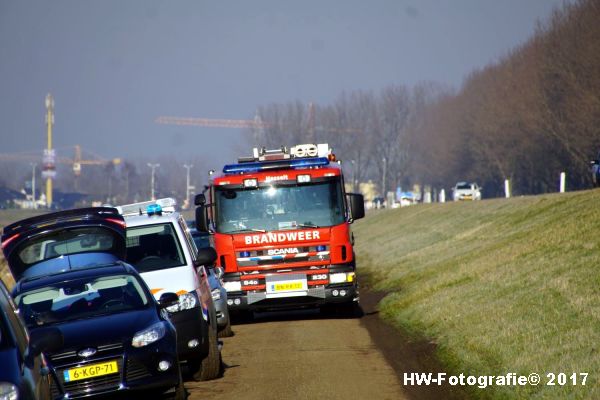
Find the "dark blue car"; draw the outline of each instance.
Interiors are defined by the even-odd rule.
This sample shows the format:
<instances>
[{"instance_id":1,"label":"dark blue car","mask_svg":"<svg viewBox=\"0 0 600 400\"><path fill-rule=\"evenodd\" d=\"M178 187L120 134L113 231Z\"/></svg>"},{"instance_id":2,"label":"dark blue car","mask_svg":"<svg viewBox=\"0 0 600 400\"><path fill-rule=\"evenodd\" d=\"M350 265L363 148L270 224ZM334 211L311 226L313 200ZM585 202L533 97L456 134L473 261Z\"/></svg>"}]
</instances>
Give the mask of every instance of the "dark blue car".
<instances>
[{"instance_id":1,"label":"dark blue car","mask_svg":"<svg viewBox=\"0 0 600 400\"><path fill-rule=\"evenodd\" d=\"M64 339L63 347L46 353L48 362L57 375L51 387L53 397L75 398L135 391L150 391L153 395L172 391L177 399L185 398L177 354L175 329L164 309L178 303L178 295L164 292L158 303L135 269L122 261L125 255L125 228L123 218L113 208L86 208L43 215L18 222L5 228L2 236L3 250L17 284L11 294L27 326L32 333L50 327L58 328Z\"/></svg>"},{"instance_id":2,"label":"dark blue car","mask_svg":"<svg viewBox=\"0 0 600 400\"><path fill-rule=\"evenodd\" d=\"M39 331L30 337L4 284L0 280L0 399L52 399L50 388L52 380L56 378L46 363L41 351L52 351L62 348L62 336L59 330L51 328Z\"/></svg>"}]
</instances>

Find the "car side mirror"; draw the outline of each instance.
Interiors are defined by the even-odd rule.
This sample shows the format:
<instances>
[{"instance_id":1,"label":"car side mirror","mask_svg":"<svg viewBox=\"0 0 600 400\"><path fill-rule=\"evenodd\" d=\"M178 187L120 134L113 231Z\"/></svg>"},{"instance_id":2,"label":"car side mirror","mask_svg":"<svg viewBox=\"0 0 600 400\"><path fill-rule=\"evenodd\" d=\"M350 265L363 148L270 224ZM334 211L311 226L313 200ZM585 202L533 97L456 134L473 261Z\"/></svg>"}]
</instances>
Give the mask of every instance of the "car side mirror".
<instances>
[{"instance_id":1,"label":"car side mirror","mask_svg":"<svg viewBox=\"0 0 600 400\"><path fill-rule=\"evenodd\" d=\"M158 302L159 306L159 308L163 309L166 308L176 305L179 301L179 297L176 293L170 292L166 292L161 295Z\"/></svg>"},{"instance_id":2,"label":"car side mirror","mask_svg":"<svg viewBox=\"0 0 600 400\"><path fill-rule=\"evenodd\" d=\"M47 352L55 352L60 350L64 344L64 338L62 333L57 327L49 327L47 328L39 328L31 331L25 362L31 368L33 367L34 359L42 353Z\"/></svg>"},{"instance_id":3,"label":"car side mirror","mask_svg":"<svg viewBox=\"0 0 600 400\"><path fill-rule=\"evenodd\" d=\"M215 262L217 258L217 253L215 249L211 247L204 247L206 248L199 249L197 255L197 262L198 266L204 265L205 266L210 266L215 263Z\"/></svg>"},{"instance_id":4,"label":"car side mirror","mask_svg":"<svg viewBox=\"0 0 600 400\"><path fill-rule=\"evenodd\" d=\"M363 218L365 216L364 203L364 198L362 194L348 193L347 195L350 207L351 217L351 221Z\"/></svg>"}]
</instances>

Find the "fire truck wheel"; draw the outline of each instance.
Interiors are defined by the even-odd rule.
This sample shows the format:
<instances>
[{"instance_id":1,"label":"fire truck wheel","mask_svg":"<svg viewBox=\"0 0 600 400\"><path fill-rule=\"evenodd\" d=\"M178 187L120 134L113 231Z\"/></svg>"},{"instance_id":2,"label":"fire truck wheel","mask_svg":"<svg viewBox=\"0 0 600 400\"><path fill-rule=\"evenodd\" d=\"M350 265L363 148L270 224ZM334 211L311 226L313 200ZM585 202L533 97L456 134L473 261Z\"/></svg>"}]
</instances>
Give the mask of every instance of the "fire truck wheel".
<instances>
[{"instance_id":1,"label":"fire truck wheel","mask_svg":"<svg viewBox=\"0 0 600 400\"><path fill-rule=\"evenodd\" d=\"M205 381L214 379L219 377L222 371L222 361L218 343L216 330L213 326L209 326L209 344L208 342L209 350L208 355L202 360L197 359L189 361L189 367L195 381Z\"/></svg>"},{"instance_id":2,"label":"fire truck wheel","mask_svg":"<svg viewBox=\"0 0 600 400\"><path fill-rule=\"evenodd\" d=\"M251 323L254 319L254 312L252 311L245 310L243 311L236 311L230 312L230 319L236 324L240 324Z\"/></svg>"},{"instance_id":3,"label":"fire truck wheel","mask_svg":"<svg viewBox=\"0 0 600 400\"><path fill-rule=\"evenodd\" d=\"M321 306L321 313L326 316L330 317L347 318L357 318L361 316L362 312L360 307L357 302L350 302L346 303L331 305L327 305Z\"/></svg>"}]
</instances>

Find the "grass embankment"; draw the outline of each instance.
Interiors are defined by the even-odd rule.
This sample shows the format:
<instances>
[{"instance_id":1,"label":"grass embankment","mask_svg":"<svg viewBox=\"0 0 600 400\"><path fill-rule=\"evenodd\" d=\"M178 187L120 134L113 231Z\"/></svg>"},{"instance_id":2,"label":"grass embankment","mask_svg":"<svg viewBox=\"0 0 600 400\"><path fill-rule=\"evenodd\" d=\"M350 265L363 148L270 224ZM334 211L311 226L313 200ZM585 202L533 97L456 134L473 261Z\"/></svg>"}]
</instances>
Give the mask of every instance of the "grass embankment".
<instances>
[{"instance_id":1,"label":"grass embankment","mask_svg":"<svg viewBox=\"0 0 600 400\"><path fill-rule=\"evenodd\" d=\"M600 190L571 193L465 203L432 204L370 213L367 218L354 224L359 271L369 276L375 288L392 292L380 303L380 311L385 319L414 335L432 340L437 344L438 356L450 373L470 375L499 375L514 372L525 375L535 372L542 377L540 386L472 388L475 398L600 399L600 206ZM589 372L585 387L568 382L565 386L546 386L546 373L561 373L570 375L574 372Z\"/></svg>"},{"instance_id":2,"label":"grass embankment","mask_svg":"<svg viewBox=\"0 0 600 400\"><path fill-rule=\"evenodd\" d=\"M43 211L23 210L11 209L6 210L0 210L0 232L2 231L3 227L8 225L19 220L27 218L43 213ZM14 281L7 266L4 258L2 252L0 252L0 279L10 288L14 285Z\"/></svg>"}]
</instances>

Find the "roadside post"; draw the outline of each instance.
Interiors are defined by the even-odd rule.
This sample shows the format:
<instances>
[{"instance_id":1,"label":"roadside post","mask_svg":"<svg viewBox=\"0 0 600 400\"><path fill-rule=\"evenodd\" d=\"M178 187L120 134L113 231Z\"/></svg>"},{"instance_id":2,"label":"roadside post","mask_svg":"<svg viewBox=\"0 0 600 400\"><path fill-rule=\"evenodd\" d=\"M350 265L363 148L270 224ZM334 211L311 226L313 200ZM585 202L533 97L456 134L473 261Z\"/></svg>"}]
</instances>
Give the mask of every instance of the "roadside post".
<instances>
[{"instance_id":1,"label":"roadside post","mask_svg":"<svg viewBox=\"0 0 600 400\"><path fill-rule=\"evenodd\" d=\"M505 179L504 184L505 198L510 198L510 181L507 179Z\"/></svg>"}]
</instances>

